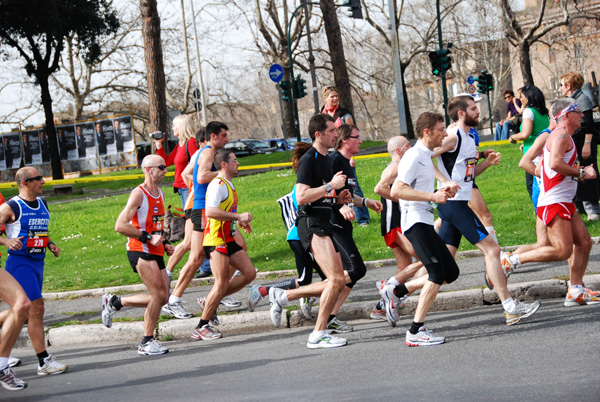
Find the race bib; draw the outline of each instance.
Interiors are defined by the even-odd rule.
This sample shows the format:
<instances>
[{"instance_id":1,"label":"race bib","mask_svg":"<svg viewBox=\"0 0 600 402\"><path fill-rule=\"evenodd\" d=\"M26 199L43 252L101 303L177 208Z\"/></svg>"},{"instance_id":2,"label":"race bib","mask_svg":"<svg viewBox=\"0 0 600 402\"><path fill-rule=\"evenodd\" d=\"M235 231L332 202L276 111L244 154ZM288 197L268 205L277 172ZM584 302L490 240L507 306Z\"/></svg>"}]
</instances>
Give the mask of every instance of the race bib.
<instances>
[{"instance_id":1,"label":"race bib","mask_svg":"<svg viewBox=\"0 0 600 402\"><path fill-rule=\"evenodd\" d=\"M36 255L45 254L47 245L49 241L48 232L38 232L30 231L27 238L26 245L26 252L29 254Z\"/></svg>"},{"instance_id":2,"label":"race bib","mask_svg":"<svg viewBox=\"0 0 600 402\"><path fill-rule=\"evenodd\" d=\"M466 182L470 182L474 180L476 162L476 158L469 158L467 159L466 160L466 170L464 180Z\"/></svg>"}]
</instances>

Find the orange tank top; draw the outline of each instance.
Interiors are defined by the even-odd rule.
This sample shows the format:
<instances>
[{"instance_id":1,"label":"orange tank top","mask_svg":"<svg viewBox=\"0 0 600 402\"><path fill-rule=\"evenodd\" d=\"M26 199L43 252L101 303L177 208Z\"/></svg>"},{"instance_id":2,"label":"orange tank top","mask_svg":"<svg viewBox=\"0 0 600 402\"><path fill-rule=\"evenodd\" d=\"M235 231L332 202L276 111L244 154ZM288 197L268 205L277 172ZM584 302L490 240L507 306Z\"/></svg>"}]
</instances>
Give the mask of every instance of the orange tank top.
<instances>
[{"instance_id":1,"label":"orange tank top","mask_svg":"<svg viewBox=\"0 0 600 402\"><path fill-rule=\"evenodd\" d=\"M164 205L164 193L159 188L159 195L155 197L148 192L141 184L138 188L142 191L143 195L142 205L138 209L135 214L130 223L136 228L142 231L145 231L151 234L163 235L165 210ZM137 239L129 238L127 245L127 251L134 251L143 252L155 255L164 256L164 246L161 244L157 246L153 246L150 242L143 243Z\"/></svg>"}]
</instances>

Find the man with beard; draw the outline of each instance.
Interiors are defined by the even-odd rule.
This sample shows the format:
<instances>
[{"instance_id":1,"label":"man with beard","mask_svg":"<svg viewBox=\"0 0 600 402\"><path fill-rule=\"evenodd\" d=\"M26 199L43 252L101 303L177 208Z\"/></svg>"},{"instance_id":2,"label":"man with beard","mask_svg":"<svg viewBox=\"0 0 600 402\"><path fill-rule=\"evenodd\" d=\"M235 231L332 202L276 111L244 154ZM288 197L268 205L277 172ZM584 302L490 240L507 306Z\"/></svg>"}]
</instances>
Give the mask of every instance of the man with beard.
<instances>
[{"instance_id":1,"label":"man with beard","mask_svg":"<svg viewBox=\"0 0 600 402\"><path fill-rule=\"evenodd\" d=\"M470 127L479 126L479 111L472 97L467 95L463 95L452 98L448 106L448 115L456 124L439 149L436 149L438 167L435 171L439 189L451 184L458 184L459 188L455 196L445 203L438 206L438 213L442 221L439 235L444 240L453 256L455 255L463 236L484 253L488 277L496 284L496 291L504 307L507 325L512 325L533 314L537 311L540 305L538 301L528 304L512 299L508 290L504 272L500 263L500 247L492 238L476 215L469 207L468 203L472 195L474 178L492 165L497 165L500 161L500 153L490 152L487 159L481 163L477 164L477 150L474 139L468 132Z\"/></svg>"}]
</instances>

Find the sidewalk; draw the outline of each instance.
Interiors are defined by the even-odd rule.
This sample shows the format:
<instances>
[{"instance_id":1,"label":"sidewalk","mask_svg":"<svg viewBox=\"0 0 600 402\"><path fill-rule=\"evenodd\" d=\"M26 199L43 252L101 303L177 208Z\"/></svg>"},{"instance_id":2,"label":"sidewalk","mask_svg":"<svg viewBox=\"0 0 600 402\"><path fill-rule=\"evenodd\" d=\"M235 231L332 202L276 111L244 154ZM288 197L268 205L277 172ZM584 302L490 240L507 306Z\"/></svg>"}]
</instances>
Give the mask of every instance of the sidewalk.
<instances>
[{"instance_id":1,"label":"sidewalk","mask_svg":"<svg viewBox=\"0 0 600 402\"><path fill-rule=\"evenodd\" d=\"M484 284L484 259L479 251L458 252L457 259L461 274L456 282L442 287L431 311L464 309L477 306L498 304L498 314L502 313L496 293L487 289ZM45 294L46 304L45 324L50 327L73 320L86 321L99 320L101 312L101 294L106 293L130 294L147 291L142 284L112 288ZM540 300L564 297L567 290L568 265L565 261L558 263L526 265L515 270L509 281L509 289L513 297L523 300ZM110 329L98 324L67 325L47 330L47 340L50 345L60 346L95 343L137 343L143 331L143 321L125 322L115 321ZM379 296L374 282L389 278L396 271L395 260L382 260L367 262L368 271L366 276L355 286L347 302L340 311L339 318L344 321L367 319ZM235 334L275 330L270 319L268 298L262 301L252 314L247 309L248 287L231 296L243 303L239 308L227 308L221 305L219 309L220 331L224 336ZM188 339L199 318L199 309L195 299L207 295L210 290L206 279L196 280L184 295L184 306L195 315L192 319L170 319L159 324L158 333L162 340ZM595 238L585 279L586 285L598 289L600 285L600 253L599 238ZM288 310L287 316L277 330L314 325L314 320L306 321L299 310ZM259 272L255 282L267 284L277 282L276 276L295 275L295 270L272 272ZM141 318L145 310L141 308L123 308L114 318ZM409 316L413 314L418 300L418 295L410 296L402 313ZM30 341L24 328L15 347L30 347ZM407 318L400 321L399 326L404 327L411 321ZM314 316L318 308L313 308Z\"/></svg>"}]
</instances>

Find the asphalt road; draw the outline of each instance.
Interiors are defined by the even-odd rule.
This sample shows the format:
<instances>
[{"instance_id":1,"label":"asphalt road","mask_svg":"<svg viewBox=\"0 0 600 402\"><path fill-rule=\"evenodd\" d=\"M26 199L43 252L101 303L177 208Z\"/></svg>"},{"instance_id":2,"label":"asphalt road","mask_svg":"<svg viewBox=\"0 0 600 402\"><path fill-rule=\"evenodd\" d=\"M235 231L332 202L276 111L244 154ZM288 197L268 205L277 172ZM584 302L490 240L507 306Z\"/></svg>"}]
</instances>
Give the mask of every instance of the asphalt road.
<instances>
[{"instance_id":1,"label":"asphalt road","mask_svg":"<svg viewBox=\"0 0 600 402\"><path fill-rule=\"evenodd\" d=\"M302 328L228 337L214 341L180 341L163 343L171 349L169 354L156 357L139 357L134 346L112 345L63 348L53 347L51 351L59 360L70 364L69 372L60 375L41 377L36 375L36 360L29 349L15 350L14 354L23 358L23 365L17 369L18 375L29 383L29 388L18 393L0 389L0 400L21 401L152 401L171 400L182 401L215 400L219 401L256 400L305 400L352 401L356 400L465 401L561 401L566 400L599 401L600 383L596 366L600 353L597 334L600 317L600 306L564 307L561 300L544 300L541 310L527 321L514 326L505 325L501 307L497 305L429 314L427 322L429 328L447 337L447 343L439 346L410 348L404 344L404 334L410 322L409 318L401 320L397 328L391 328L385 322L361 320L352 322L356 331L347 335L349 344L342 348L327 350L308 350L305 345L310 328Z\"/></svg>"}]
</instances>

